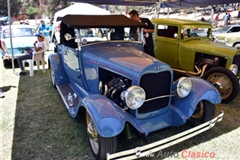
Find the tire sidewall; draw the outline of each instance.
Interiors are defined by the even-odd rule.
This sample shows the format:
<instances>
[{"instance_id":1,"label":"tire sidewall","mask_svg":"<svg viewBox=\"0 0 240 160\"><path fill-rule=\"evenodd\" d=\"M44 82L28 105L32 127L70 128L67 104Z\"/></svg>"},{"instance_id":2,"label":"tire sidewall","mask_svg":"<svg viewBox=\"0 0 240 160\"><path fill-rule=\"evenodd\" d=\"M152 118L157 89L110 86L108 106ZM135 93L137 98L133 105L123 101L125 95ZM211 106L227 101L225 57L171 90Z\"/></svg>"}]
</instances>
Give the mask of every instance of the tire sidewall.
<instances>
[{"instance_id":1,"label":"tire sidewall","mask_svg":"<svg viewBox=\"0 0 240 160\"><path fill-rule=\"evenodd\" d=\"M239 85L237 77L229 70L225 68L221 67L215 67L209 70L204 74L202 78L206 80L207 80L207 79L211 74L216 73L221 73L227 76L230 80L232 84L232 92L230 96L224 99L222 99L222 103L228 103L235 99L237 96L239 92Z\"/></svg>"}]
</instances>

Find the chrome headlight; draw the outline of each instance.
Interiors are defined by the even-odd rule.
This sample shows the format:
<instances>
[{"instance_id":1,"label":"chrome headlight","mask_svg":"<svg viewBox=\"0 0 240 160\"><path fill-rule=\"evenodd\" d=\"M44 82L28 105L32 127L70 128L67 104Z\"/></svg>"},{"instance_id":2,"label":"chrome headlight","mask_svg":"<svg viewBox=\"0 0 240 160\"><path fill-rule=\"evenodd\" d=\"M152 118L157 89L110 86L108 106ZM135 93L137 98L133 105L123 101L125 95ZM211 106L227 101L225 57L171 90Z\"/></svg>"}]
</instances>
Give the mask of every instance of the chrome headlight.
<instances>
[{"instance_id":1,"label":"chrome headlight","mask_svg":"<svg viewBox=\"0 0 240 160\"><path fill-rule=\"evenodd\" d=\"M236 74L237 76L238 70L238 66L236 64L232 64L231 66L230 64L229 70L231 70L235 76Z\"/></svg>"},{"instance_id":2,"label":"chrome headlight","mask_svg":"<svg viewBox=\"0 0 240 160\"><path fill-rule=\"evenodd\" d=\"M187 96L190 92L192 88L192 84L189 78L185 77L181 77L178 82L177 87L177 93L179 97L183 98Z\"/></svg>"},{"instance_id":3,"label":"chrome headlight","mask_svg":"<svg viewBox=\"0 0 240 160\"><path fill-rule=\"evenodd\" d=\"M142 106L143 102L144 103L146 96L145 92L141 87L137 86L131 86L131 87L121 93L121 99L125 101L126 105L131 109L135 110Z\"/></svg>"}]
</instances>

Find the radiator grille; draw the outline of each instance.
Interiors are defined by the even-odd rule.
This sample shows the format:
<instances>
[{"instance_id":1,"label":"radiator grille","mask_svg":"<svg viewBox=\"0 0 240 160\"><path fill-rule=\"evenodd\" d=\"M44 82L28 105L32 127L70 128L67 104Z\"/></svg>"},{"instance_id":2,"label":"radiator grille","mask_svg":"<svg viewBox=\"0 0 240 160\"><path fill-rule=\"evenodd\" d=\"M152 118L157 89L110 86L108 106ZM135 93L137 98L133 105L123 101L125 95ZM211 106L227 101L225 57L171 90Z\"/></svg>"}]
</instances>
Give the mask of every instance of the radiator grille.
<instances>
[{"instance_id":1,"label":"radiator grille","mask_svg":"<svg viewBox=\"0 0 240 160\"><path fill-rule=\"evenodd\" d=\"M235 55L235 56L233 60L233 64L236 64L238 67L238 71L240 71L240 55Z\"/></svg>"},{"instance_id":2,"label":"radiator grille","mask_svg":"<svg viewBox=\"0 0 240 160\"><path fill-rule=\"evenodd\" d=\"M166 71L164 72L157 73L151 74L147 74L143 75L140 81L140 86L145 90L146 94L146 99L154 98L155 97L164 95L168 95L171 93L170 89L171 81L171 76L170 72ZM147 102L146 102L138 109L138 113L145 113L157 110L163 108L167 106L169 102L169 97L165 97L167 98L161 98Z\"/></svg>"}]
</instances>

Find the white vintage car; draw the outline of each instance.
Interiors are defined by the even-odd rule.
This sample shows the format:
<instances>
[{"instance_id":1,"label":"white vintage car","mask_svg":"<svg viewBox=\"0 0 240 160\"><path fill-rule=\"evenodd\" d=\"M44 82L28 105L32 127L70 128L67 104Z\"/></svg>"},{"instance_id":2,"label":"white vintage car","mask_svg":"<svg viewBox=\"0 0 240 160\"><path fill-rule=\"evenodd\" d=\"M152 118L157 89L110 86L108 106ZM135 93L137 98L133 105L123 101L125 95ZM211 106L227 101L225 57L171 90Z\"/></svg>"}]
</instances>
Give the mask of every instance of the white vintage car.
<instances>
[{"instance_id":1,"label":"white vintage car","mask_svg":"<svg viewBox=\"0 0 240 160\"><path fill-rule=\"evenodd\" d=\"M34 27L29 25L11 25L12 39L12 48L14 56L14 58L16 58L25 54L24 52L27 47L33 49L33 44L37 39L35 35L36 33L36 31ZM6 48L9 54L10 58L12 58L11 50L10 35L10 31L9 26L3 26L1 32L0 37L1 35L1 39L5 44ZM5 65L5 59L4 52L1 50L0 50L2 58L3 58Z\"/></svg>"},{"instance_id":2,"label":"white vintage car","mask_svg":"<svg viewBox=\"0 0 240 160\"><path fill-rule=\"evenodd\" d=\"M215 35L216 39L215 38L215 42L222 43L228 46L234 47L240 49L240 32L234 32L234 33L218 34Z\"/></svg>"}]
</instances>

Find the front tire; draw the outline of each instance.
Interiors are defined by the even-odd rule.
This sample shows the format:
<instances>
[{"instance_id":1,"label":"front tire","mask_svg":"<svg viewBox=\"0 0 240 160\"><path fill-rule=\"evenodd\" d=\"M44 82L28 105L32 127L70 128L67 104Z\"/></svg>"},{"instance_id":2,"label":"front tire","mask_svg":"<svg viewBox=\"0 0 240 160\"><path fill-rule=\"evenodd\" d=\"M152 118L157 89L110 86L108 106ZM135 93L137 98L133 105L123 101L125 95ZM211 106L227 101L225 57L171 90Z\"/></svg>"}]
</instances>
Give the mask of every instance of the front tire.
<instances>
[{"instance_id":1,"label":"front tire","mask_svg":"<svg viewBox=\"0 0 240 160\"><path fill-rule=\"evenodd\" d=\"M220 94L222 99L222 103L228 103L235 99L237 97L239 90L239 86L237 78L231 71L225 68L219 67L215 67L211 69L204 74L203 78L210 82L212 85L216 87Z\"/></svg>"},{"instance_id":2,"label":"front tire","mask_svg":"<svg viewBox=\"0 0 240 160\"><path fill-rule=\"evenodd\" d=\"M233 47L238 48L236 49L240 49L240 43L235 43Z\"/></svg>"},{"instance_id":3,"label":"front tire","mask_svg":"<svg viewBox=\"0 0 240 160\"><path fill-rule=\"evenodd\" d=\"M199 123L203 123L208 121L214 118L215 112L215 105L209 102L210 101L202 100L204 101L200 101L197 106L193 114L189 119L191 121Z\"/></svg>"},{"instance_id":4,"label":"front tire","mask_svg":"<svg viewBox=\"0 0 240 160\"><path fill-rule=\"evenodd\" d=\"M89 144L91 148L91 150L95 158L99 160L106 159L106 154L109 153L115 153L117 149L117 138L116 136L108 138L106 138L102 137L98 134L93 121L89 114L88 114L86 110L86 122L88 137Z\"/></svg>"}]
</instances>

